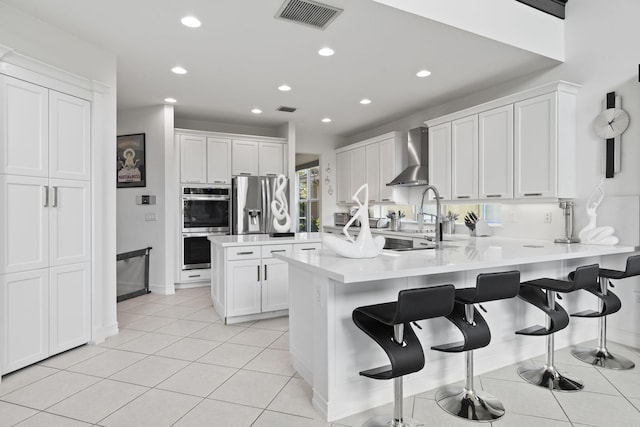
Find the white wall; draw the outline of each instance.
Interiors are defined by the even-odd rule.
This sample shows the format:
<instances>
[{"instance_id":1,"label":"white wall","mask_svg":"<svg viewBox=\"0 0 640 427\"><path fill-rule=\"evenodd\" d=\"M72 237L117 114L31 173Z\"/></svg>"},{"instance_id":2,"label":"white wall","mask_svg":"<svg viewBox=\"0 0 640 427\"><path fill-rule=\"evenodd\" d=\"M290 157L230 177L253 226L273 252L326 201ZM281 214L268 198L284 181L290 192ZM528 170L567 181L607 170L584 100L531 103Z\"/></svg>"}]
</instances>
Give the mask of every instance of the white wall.
<instances>
[{"instance_id":1,"label":"white wall","mask_svg":"<svg viewBox=\"0 0 640 427\"><path fill-rule=\"evenodd\" d=\"M94 103L92 154L93 224L93 257L94 296L93 325L94 339L100 341L106 336L117 333L116 309L115 228L115 174L114 161L116 130L116 59L115 55L48 24L23 13L0 1L0 43L15 50L15 52L91 80L105 84L110 89L101 97L99 105Z\"/></svg>"},{"instance_id":2,"label":"white wall","mask_svg":"<svg viewBox=\"0 0 640 427\"><path fill-rule=\"evenodd\" d=\"M121 253L151 247L149 280L151 290L160 293L173 293L174 276L167 273L166 264L175 265L174 259L166 251L174 245L167 245L167 240L176 242L175 222L180 211L173 209L175 215L167 216L166 206L176 206L179 195L177 191L177 176L168 181L171 171L167 172L167 144L173 150L173 106L161 106L150 107L118 111L118 135L145 133L146 151L146 187L124 188L117 188L117 252ZM136 195L156 195L156 205L136 205ZM145 214L156 214L157 221L145 221ZM167 181L176 182L171 190L166 187Z\"/></svg>"}]
</instances>

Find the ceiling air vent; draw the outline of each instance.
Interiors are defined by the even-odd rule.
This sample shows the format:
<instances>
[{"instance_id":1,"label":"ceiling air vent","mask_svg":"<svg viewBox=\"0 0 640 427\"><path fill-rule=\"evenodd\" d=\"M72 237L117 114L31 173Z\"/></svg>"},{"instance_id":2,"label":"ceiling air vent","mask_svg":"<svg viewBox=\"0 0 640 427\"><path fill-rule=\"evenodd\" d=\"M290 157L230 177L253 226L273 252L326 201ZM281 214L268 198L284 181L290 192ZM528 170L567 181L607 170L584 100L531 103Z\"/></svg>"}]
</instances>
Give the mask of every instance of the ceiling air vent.
<instances>
[{"instance_id":1,"label":"ceiling air vent","mask_svg":"<svg viewBox=\"0 0 640 427\"><path fill-rule=\"evenodd\" d=\"M324 4L311 0L286 0L283 4L276 15L276 18L284 19L323 30L344 10Z\"/></svg>"},{"instance_id":2,"label":"ceiling air vent","mask_svg":"<svg viewBox=\"0 0 640 427\"><path fill-rule=\"evenodd\" d=\"M297 109L298 108L283 106L281 106L277 108L277 111L279 111L291 113L295 112Z\"/></svg>"}]
</instances>

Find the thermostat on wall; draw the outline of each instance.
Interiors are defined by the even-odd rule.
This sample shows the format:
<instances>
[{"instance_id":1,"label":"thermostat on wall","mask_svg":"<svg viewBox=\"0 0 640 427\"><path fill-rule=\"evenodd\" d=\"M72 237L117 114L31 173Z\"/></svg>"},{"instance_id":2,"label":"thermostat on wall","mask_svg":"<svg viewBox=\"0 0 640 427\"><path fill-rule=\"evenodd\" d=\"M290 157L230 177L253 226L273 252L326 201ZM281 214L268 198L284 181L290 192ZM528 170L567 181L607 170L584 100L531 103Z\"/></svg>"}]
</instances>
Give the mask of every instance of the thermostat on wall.
<instances>
[{"instance_id":1,"label":"thermostat on wall","mask_svg":"<svg viewBox=\"0 0 640 427\"><path fill-rule=\"evenodd\" d=\"M137 195L136 198L136 204L141 205L155 205L156 203L156 196L154 195Z\"/></svg>"}]
</instances>

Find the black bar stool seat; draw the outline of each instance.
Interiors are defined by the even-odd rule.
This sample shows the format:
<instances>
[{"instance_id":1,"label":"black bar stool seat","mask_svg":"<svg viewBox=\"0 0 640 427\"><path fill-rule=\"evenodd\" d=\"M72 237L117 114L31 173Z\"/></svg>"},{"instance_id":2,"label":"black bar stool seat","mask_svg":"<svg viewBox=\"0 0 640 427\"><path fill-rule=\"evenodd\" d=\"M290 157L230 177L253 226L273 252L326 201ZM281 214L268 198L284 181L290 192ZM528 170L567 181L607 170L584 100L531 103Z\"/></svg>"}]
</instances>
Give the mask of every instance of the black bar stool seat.
<instances>
[{"instance_id":1,"label":"black bar stool seat","mask_svg":"<svg viewBox=\"0 0 640 427\"><path fill-rule=\"evenodd\" d=\"M421 425L414 420L403 418L402 401L403 397L402 386L402 376L421 370L424 366L425 360L422 346L410 324L415 321L446 316L452 311L454 299L454 285L441 285L427 288L404 290L399 292L397 302L392 302L359 307L353 310L352 317L354 324L380 345L389 358L390 364L360 372L360 375L375 379L394 379L394 416L378 416L368 420L362 427L381 427L385 426L402 427L411 427Z\"/></svg>"},{"instance_id":2,"label":"black bar stool seat","mask_svg":"<svg viewBox=\"0 0 640 427\"><path fill-rule=\"evenodd\" d=\"M627 358L610 353L607 348L606 343L606 316L615 313L621 309L621 301L614 293L609 290L609 287L613 287L611 280L618 280L640 275L640 255L628 257L625 270L621 271L601 268L598 273L599 281L594 283L589 287L584 289L598 298L599 302L599 311L587 310L571 315L577 317L583 317L598 318L599 322L599 330L598 343L597 347L593 349L578 347L572 349L572 355L583 362L596 366L610 369L625 370L635 368L635 363ZM574 276L574 271L569 276L570 279Z\"/></svg>"},{"instance_id":3,"label":"black bar stool seat","mask_svg":"<svg viewBox=\"0 0 640 427\"><path fill-rule=\"evenodd\" d=\"M547 335L547 345L546 360L544 366L521 366L518 370L519 375L530 383L553 390L566 391L578 391L584 388L582 381L569 378L558 371L554 365L554 333L565 328L569 323L569 316L562 306L556 302L556 292L567 293L582 289L592 288L597 279L599 269L597 264L578 267L568 281L549 278L537 279L521 283L518 297L540 309L547 314L546 327L537 325L520 330L515 334L536 336Z\"/></svg>"},{"instance_id":4,"label":"black bar stool seat","mask_svg":"<svg viewBox=\"0 0 640 427\"><path fill-rule=\"evenodd\" d=\"M503 416L505 412L503 404L494 397L486 393L475 391L473 383L473 350L487 346L490 342L491 336L490 330L485 320L473 304L512 298L518 294L520 283L520 271L510 271L495 273L484 273L477 276L475 288L455 289L455 302L453 310L446 318L460 330L463 336L463 341L430 347L434 350L445 352L465 352L466 366L465 388L444 387L436 392L436 401L441 408L451 414L468 420L479 421L489 421L498 419Z\"/></svg>"}]
</instances>

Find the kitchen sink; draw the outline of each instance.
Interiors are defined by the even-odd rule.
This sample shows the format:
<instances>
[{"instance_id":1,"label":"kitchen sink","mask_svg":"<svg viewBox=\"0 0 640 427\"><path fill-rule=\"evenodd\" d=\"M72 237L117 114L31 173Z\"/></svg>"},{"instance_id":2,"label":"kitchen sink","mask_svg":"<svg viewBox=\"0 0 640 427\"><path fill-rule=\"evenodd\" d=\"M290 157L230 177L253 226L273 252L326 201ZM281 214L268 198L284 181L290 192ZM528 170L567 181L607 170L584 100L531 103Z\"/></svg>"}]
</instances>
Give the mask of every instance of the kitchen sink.
<instances>
[{"instance_id":1,"label":"kitchen sink","mask_svg":"<svg viewBox=\"0 0 640 427\"><path fill-rule=\"evenodd\" d=\"M411 251L424 250L435 249L435 246L422 246L418 247L411 247L397 248L387 249L389 250L398 252Z\"/></svg>"}]
</instances>

